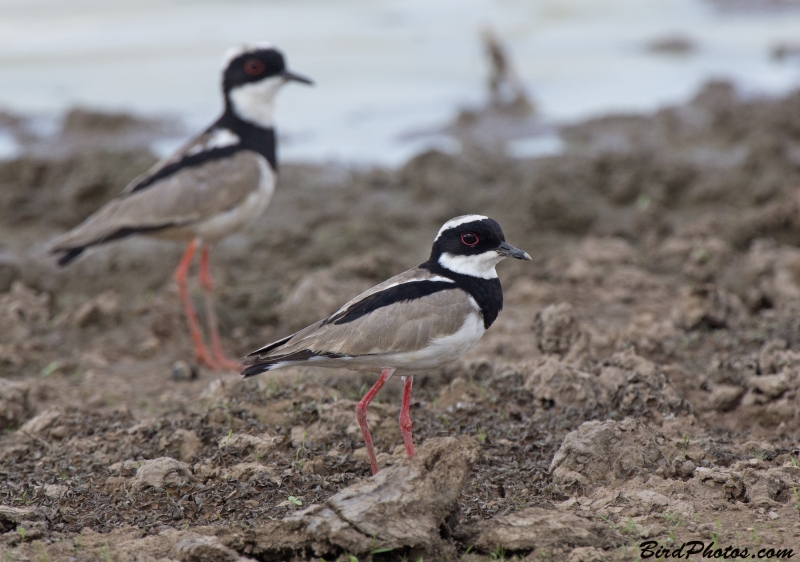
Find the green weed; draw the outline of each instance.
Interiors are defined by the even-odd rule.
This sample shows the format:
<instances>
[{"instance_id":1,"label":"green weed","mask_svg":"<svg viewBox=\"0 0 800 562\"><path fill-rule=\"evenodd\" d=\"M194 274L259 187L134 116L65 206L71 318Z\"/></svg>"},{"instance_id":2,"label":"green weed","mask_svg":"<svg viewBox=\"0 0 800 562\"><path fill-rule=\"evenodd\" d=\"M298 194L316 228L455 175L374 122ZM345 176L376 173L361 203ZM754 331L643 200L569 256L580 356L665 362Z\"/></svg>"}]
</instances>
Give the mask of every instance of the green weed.
<instances>
[{"instance_id":1,"label":"green weed","mask_svg":"<svg viewBox=\"0 0 800 562\"><path fill-rule=\"evenodd\" d=\"M54 373L61 367L61 363L58 361L52 361L42 369L39 374L39 378L46 378Z\"/></svg>"},{"instance_id":2,"label":"green weed","mask_svg":"<svg viewBox=\"0 0 800 562\"><path fill-rule=\"evenodd\" d=\"M98 554L102 562L111 562L111 557L108 544L107 542L99 549Z\"/></svg>"},{"instance_id":3,"label":"green weed","mask_svg":"<svg viewBox=\"0 0 800 562\"><path fill-rule=\"evenodd\" d=\"M629 516L626 523L620 530L623 534L634 534L638 533L636 523Z\"/></svg>"}]
</instances>

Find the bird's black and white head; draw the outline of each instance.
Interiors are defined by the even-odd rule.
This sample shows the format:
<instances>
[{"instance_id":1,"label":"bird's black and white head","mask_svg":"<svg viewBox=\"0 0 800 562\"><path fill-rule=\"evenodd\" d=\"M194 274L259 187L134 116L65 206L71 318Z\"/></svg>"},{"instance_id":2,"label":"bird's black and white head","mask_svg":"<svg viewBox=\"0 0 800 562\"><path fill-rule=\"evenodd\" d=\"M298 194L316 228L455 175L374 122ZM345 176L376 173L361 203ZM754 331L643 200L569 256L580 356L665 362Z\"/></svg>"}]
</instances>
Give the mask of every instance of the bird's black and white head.
<instances>
[{"instance_id":1,"label":"bird's black and white head","mask_svg":"<svg viewBox=\"0 0 800 562\"><path fill-rule=\"evenodd\" d=\"M512 246L505 242L505 237L499 224L492 219L479 215L466 215L451 219L444 224L439 231L433 245L430 260L445 269L455 273L483 279L497 278L495 267L503 258L510 257L525 260L532 259L527 253Z\"/></svg>"},{"instance_id":2,"label":"bird's black and white head","mask_svg":"<svg viewBox=\"0 0 800 562\"><path fill-rule=\"evenodd\" d=\"M306 84L313 84L311 80L288 70L282 52L268 44L251 44L229 51L223 73L223 88L227 110L233 111L239 118L263 127L272 127L275 96L282 86L291 80Z\"/></svg>"}]
</instances>

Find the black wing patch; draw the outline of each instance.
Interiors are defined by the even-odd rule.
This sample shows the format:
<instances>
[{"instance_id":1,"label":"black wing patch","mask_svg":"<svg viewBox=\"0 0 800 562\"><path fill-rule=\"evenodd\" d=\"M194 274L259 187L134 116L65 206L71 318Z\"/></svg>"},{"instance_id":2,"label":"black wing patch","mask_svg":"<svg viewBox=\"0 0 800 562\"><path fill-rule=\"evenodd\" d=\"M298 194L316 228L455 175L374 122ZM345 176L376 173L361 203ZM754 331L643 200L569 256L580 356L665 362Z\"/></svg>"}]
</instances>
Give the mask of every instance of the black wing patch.
<instances>
[{"instance_id":1,"label":"black wing patch","mask_svg":"<svg viewBox=\"0 0 800 562\"><path fill-rule=\"evenodd\" d=\"M230 156L241 150L252 150L265 157L275 172L277 172L276 143L275 132L273 128L262 128L247 122L237 117L229 107L224 114L212 125L205 131L206 133L217 130L228 130L240 138L237 144L202 151L198 153L184 156L179 161L169 164L158 170L151 176L145 178L133 187L129 193L134 193L146 188L184 168L198 166L210 161Z\"/></svg>"},{"instance_id":2,"label":"black wing patch","mask_svg":"<svg viewBox=\"0 0 800 562\"><path fill-rule=\"evenodd\" d=\"M133 187L129 193L134 193L146 188L159 181L183 169L200 165L212 160L223 158L234 154L243 148L238 145L233 145L202 151L198 153L182 157L179 161L172 163L161 168L154 174L145 178Z\"/></svg>"},{"instance_id":3,"label":"black wing patch","mask_svg":"<svg viewBox=\"0 0 800 562\"><path fill-rule=\"evenodd\" d=\"M441 291L456 288L456 284L448 281L440 281L422 280L403 283L372 294L352 305L347 309L336 314L325 320L322 325L332 323L338 325L351 322L376 310L396 303L412 301Z\"/></svg>"}]
</instances>

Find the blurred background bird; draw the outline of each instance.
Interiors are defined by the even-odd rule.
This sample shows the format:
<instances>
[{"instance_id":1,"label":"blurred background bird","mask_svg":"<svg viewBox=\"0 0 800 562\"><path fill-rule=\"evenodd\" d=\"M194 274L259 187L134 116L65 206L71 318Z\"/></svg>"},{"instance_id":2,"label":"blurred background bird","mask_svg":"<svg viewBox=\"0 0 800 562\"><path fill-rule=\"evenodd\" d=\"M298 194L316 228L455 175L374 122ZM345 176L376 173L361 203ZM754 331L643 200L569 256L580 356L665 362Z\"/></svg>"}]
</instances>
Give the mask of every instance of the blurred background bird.
<instances>
[{"instance_id":1,"label":"blurred background bird","mask_svg":"<svg viewBox=\"0 0 800 562\"><path fill-rule=\"evenodd\" d=\"M264 43L230 50L222 76L224 112L213 124L174 153L155 164L151 169L128 185L119 197L109 202L79 225L51 242L49 251L60 255L58 263L64 267L88 248L137 234L142 234L189 242L174 274L189 326L197 359L211 369L236 369L238 364L226 357L222 349L212 297L213 284L209 269L209 245L244 227L262 215L268 206L275 188L277 168L275 131L273 125L274 102L276 94L289 81L311 84L310 80L287 70L282 52ZM205 294L210 350L206 345L187 287L188 272L197 250L200 254L199 278Z\"/></svg>"}]
</instances>

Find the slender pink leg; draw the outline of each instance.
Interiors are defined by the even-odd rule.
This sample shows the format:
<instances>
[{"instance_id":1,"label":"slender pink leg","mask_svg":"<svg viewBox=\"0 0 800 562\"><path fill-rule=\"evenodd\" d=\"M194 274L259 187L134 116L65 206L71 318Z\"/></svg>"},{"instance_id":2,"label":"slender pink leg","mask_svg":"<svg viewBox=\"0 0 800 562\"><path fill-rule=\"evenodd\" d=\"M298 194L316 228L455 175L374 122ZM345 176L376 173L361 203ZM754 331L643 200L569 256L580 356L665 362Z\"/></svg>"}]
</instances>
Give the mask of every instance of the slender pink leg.
<instances>
[{"instance_id":1,"label":"slender pink leg","mask_svg":"<svg viewBox=\"0 0 800 562\"><path fill-rule=\"evenodd\" d=\"M202 363L211 368L215 368L215 364L212 360L203 340L199 323L188 292L187 283L188 271L191 265L198 241L194 238L188 245L185 252L174 273L174 280L178 286L180 298L185 312L197 359Z\"/></svg>"},{"instance_id":2,"label":"slender pink leg","mask_svg":"<svg viewBox=\"0 0 800 562\"><path fill-rule=\"evenodd\" d=\"M367 410L370 403L385 383L394 373L395 369L390 368L382 371L381 375L377 381L356 406L355 410L358 423L361 429L365 442L372 470L373 475L378 472L378 466L372 440L367 421Z\"/></svg>"},{"instance_id":3,"label":"slender pink leg","mask_svg":"<svg viewBox=\"0 0 800 562\"><path fill-rule=\"evenodd\" d=\"M402 376L401 379L403 382L403 392L399 422L402 436L409 459L415 453L412 436L412 423L409 412L413 380L413 376Z\"/></svg>"},{"instance_id":4,"label":"slender pink leg","mask_svg":"<svg viewBox=\"0 0 800 562\"><path fill-rule=\"evenodd\" d=\"M222 349L218 326L218 322L214 308L213 296L213 282L209 268L209 250L208 246L203 245L201 252L199 278L205 294L206 312L209 336L210 337L213 360L217 368L233 370L239 371L242 366L236 361L227 357Z\"/></svg>"}]
</instances>

